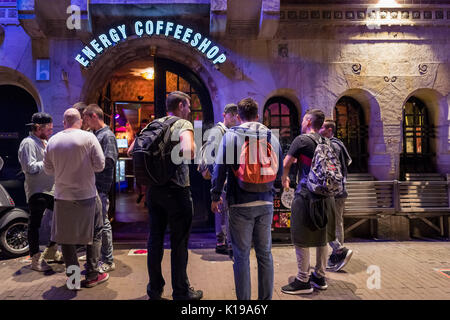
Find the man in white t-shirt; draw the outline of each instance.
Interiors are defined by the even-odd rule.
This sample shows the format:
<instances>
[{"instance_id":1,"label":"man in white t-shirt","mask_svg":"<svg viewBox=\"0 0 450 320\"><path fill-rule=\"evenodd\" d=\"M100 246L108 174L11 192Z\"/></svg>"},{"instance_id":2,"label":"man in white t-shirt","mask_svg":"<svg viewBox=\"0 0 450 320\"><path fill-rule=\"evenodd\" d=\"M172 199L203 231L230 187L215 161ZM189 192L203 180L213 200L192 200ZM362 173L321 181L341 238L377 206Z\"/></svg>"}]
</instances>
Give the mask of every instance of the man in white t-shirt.
<instances>
[{"instance_id":1,"label":"man in white t-shirt","mask_svg":"<svg viewBox=\"0 0 450 320\"><path fill-rule=\"evenodd\" d=\"M46 173L55 176L55 201L51 240L61 244L66 268L74 265L79 267L76 251L76 245L87 245L87 271L84 286L91 287L108 280L109 276L107 273L99 273L98 266L101 245L103 222L101 214L101 203L98 198L95 183L95 172L101 172L105 165L105 158L101 147L95 135L89 132L81 130L82 124L81 116L78 110L71 108L64 113L64 130L56 134L49 140L44 159L44 168ZM70 286L69 289L79 289Z\"/></svg>"}]
</instances>

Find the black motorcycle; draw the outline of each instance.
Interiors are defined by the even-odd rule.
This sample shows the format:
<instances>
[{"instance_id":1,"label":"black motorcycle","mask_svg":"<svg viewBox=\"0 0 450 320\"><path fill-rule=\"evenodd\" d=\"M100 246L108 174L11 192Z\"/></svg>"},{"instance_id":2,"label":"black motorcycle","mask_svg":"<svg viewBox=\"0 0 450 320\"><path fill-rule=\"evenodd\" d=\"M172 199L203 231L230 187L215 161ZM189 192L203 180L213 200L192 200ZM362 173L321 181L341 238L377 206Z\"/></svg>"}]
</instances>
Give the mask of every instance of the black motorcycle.
<instances>
[{"instance_id":1,"label":"black motorcycle","mask_svg":"<svg viewBox=\"0 0 450 320\"><path fill-rule=\"evenodd\" d=\"M23 179L18 177L17 179L3 180L0 181L0 249L5 256L13 258L24 255L29 252L28 235L28 227L29 215L27 211L26 202L24 198L23 183ZM11 193L15 198L19 199L19 203L17 205L9 194Z\"/></svg>"}]
</instances>

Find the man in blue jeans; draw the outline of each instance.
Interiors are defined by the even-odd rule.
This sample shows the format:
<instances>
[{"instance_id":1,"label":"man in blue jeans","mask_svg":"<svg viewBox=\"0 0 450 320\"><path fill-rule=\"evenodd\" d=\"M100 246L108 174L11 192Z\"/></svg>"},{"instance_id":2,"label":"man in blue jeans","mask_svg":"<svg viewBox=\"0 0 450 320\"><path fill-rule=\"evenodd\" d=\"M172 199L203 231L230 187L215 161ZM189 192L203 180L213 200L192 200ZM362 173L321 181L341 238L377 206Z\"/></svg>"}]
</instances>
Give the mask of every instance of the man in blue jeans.
<instances>
[{"instance_id":1,"label":"man in blue jeans","mask_svg":"<svg viewBox=\"0 0 450 320\"><path fill-rule=\"evenodd\" d=\"M226 196L229 207L229 226L234 258L234 272L237 300L250 300L251 296L250 265L249 255L253 240L258 266L258 300L268 300L272 298L274 277L273 260L271 252L271 227L273 215L274 180L281 178L283 167L278 163L282 157L282 151L277 138L268 128L258 122L258 104L252 98L245 98L238 103L238 115L241 125L229 129L223 138L219 148L213 175L211 195L212 200L211 211L218 213L224 183L228 176Z\"/></svg>"}]
</instances>

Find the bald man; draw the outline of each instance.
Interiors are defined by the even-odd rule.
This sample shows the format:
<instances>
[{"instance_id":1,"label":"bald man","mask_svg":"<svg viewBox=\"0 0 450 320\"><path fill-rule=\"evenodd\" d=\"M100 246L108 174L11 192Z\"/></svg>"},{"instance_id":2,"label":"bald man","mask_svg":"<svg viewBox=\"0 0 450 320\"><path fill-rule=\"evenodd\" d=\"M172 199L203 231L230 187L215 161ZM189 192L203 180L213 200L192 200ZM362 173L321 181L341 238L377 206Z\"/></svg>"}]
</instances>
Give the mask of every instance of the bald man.
<instances>
[{"instance_id":1,"label":"bald man","mask_svg":"<svg viewBox=\"0 0 450 320\"><path fill-rule=\"evenodd\" d=\"M62 246L63 255L67 270L74 265L79 267L76 251L76 245L87 245L86 253L87 257L86 280L82 283L86 287L92 287L108 280L109 276L107 273L99 273L98 264L100 252L103 223L101 215L101 203L98 197L95 182L95 173L103 171L105 164L105 158L101 147L95 135L89 132L81 130L82 124L81 116L78 110L73 107L64 112L64 130L50 138L44 157L44 169L47 174L54 175L55 179L55 200L51 239ZM79 287L67 283L68 289L79 289Z\"/></svg>"}]
</instances>

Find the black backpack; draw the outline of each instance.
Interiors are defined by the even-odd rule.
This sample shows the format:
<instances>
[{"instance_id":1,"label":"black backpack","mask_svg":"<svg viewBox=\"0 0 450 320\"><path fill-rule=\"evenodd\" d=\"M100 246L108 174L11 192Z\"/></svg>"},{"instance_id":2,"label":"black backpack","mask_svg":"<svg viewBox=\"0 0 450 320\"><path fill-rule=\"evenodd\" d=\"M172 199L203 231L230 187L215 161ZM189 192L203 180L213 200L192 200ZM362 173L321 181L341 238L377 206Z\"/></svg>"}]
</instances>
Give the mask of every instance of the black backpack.
<instances>
[{"instance_id":1,"label":"black backpack","mask_svg":"<svg viewBox=\"0 0 450 320\"><path fill-rule=\"evenodd\" d=\"M178 117L171 117L162 122L156 119L150 123L140 132L136 138L132 153L135 179L137 183L145 185L156 186L166 185L175 174L177 167L171 160L171 153L173 146L171 139L171 126L181 118Z\"/></svg>"}]
</instances>

